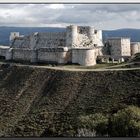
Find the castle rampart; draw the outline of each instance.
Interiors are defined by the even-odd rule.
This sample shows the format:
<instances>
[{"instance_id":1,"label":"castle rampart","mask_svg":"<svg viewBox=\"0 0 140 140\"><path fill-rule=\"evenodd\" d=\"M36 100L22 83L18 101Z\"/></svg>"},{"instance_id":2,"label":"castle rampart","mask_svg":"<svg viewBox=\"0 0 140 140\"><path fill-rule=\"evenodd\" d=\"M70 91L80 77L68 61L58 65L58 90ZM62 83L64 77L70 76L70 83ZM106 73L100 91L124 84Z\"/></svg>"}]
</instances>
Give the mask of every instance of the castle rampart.
<instances>
[{"instance_id":1,"label":"castle rampart","mask_svg":"<svg viewBox=\"0 0 140 140\"><path fill-rule=\"evenodd\" d=\"M38 53L38 62L44 62L53 63L64 64L71 60L70 55L70 50L69 52L68 48L64 47L66 48L43 48L39 49L37 53Z\"/></svg>"},{"instance_id":2,"label":"castle rampart","mask_svg":"<svg viewBox=\"0 0 140 140\"><path fill-rule=\"evenodd\" d=\"M33 58L32 57L32 51L34 50L28 49L24 49L16 48L12 50L12 60L19 61L30 61L30 63Z\"/></svg>"}]
</instances>

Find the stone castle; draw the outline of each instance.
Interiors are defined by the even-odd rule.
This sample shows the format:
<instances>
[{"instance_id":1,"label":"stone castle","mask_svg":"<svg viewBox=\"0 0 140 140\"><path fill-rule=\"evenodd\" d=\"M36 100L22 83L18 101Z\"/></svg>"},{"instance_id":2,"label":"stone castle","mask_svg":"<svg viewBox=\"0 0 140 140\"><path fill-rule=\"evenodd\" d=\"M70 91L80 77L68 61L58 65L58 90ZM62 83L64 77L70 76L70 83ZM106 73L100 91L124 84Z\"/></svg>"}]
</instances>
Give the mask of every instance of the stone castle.
<instances>
[{"instance_id":1,"label":"stone castle","mask_svg":"<svg viewBox=\"0 0 140 140\"><path fill-rule=\"evenodd\" d=\"M130 38L108 38L107 43L103 43L102 35L102 31L101 30L97 30L93 27L89 26L81 26L71 25L66 28L66 31L62 32L50 32L40 33L36 32L26 36L22 35L21 35L17 32L12 32L10 36L10 46L0 46L0 56L4 56L6 60L23 61L28 61L32 63L41 62L45 63L66 64L66 63L79 64L85 66L91 66L96 64L97 58L99 58L103 61L104 58L109 58L115 60L125 59L130 57L135 54L135 53L140 52L140 43L138 42L134 42L130 43Z\"/></svg>"}]
</instances>

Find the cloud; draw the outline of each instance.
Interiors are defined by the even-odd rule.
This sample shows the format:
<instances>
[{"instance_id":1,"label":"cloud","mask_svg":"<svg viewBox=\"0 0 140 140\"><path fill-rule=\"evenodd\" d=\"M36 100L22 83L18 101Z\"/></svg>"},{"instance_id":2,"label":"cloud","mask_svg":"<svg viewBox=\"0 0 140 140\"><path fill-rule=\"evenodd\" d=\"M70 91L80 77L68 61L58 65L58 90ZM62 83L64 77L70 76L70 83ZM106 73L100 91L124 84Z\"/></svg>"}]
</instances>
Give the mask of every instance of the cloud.
<instances>
[{"instance_id":1,"label":"cloud","mask_svg":"<svg viewBox=\"0 0 140 140\"><path fill-rule=\"evenodd\" d=\"M48 7L48 8L53 9L64 9L65 8L64 4L50 4Z\"/></svg>"},{"instance_id":2,"label":"cloud","mask_svg":"<svg viewBox=\"0 0 140 140\"><path fill-rule=\"evenodd\" d=\"M38 26L36 27L43 26L60 26L58 27L66 26L70 24L85 25L90 25L95 26L98 28L104 29L123 28L139 28L140 14L140 4L88 4L0 4L0 26Z\"/></svg>"}]
</instances>

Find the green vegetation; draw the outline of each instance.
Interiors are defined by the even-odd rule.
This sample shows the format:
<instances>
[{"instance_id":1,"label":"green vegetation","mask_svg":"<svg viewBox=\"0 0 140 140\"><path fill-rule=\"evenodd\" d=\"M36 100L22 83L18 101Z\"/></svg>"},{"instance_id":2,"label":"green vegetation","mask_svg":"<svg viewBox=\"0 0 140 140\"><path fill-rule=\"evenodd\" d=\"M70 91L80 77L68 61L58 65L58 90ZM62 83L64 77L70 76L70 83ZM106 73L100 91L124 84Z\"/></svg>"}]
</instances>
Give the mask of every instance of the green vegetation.
<instances>
[{"instance_id":1,"label":"green vegetation","mask_svg":"<svg viewBox=\"0 0 140 140\"><path fill-rule=\"evenodd\" d=\"M84 116L80 116L78 119L79 124L79 128L77 129L85 129L89 131L90 132L94 133L94 136L113 136L117 137L132 136L140 136L140 108L135 106L127 106L129 107L119 110L118 112L111 115L111 114L106 116L100 113L97 113ZM82 136L90 136L88 135L83 133Z\"/></svg>"},{"instance_id":2,"label":"green vegetation","mask_svg":"<svg viewBox=\"0 0 140 140\"><path fill-rule=\"evenodd\" d=\"M107 134L108 120L108 118L102 114L100 113L96 113L94 114L87 115L85 116L81 116L78 118L79 126L80 129L85 128L89 131L96 133L93 135L98 136L103 136Z\"/></svg>"},{"instance_id":3,"label":"green vegetation","mask_svg":"<svg viewBox=\"0 0 140 140\"><path fill-rule=\"evenodd\" d=\"M138 107L132 106L130 106L126 108L119 111L116 114L115 113L111 119L112 125L111 123L112 127L111 125L112 128L110 132L112 136L140 136L140 108Z\"/></svg>"}]
</instances>

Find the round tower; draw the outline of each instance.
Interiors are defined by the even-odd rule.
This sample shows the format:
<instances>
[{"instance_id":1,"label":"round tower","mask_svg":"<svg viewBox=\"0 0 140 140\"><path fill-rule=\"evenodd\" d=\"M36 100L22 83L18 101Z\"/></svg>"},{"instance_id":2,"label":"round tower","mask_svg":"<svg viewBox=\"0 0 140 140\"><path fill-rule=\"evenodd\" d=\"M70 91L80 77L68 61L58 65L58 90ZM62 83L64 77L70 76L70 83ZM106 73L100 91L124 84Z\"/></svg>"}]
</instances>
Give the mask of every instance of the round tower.
<instances>
[{"instance_id":1,"label":"round tower","mask_svg":"<svg viewBox=\"0 0 140 140\"><path fill-rule=\"evenodd\" d=\"M97 30L97 35L96 39L98 47L99 46L103 46L102 34L102 30Z\"/></svg>"},{"instance_id":2,"label":"round tower","mask_svg":"<svg viewBox=\"0 0 140 140\"><path fill-rule=\"evenodd\" d=\"M36 47L36 43L38 39L38 32L33 33L30 37L30 48L33 49Z\"/></svg>"},{"instance_id":3,"label":"round tower","mask_svg":"<svg viewBox=\"0 0 140 140\"><path fill-rule=\"evenodd\" d=\"M131 42L131 55L133 55L139 52L140 43L138 42Z\"/></svg>"},{"instance_id":4,"label":"round tower","mask_svg":"<svg viewBox=\"0 0 140 140\"><path fill-rule=\"evenodd\" d=\"M30 41L31 55L31 61L32 63L36 63L38 58L38 50L36 48L36 43L38 39L38 32L33 33L30 37Z\"/></svg>"},{"instance_id":5,"label":"round tower","mask_svg":"<svg viewBox=\"0 0 140 140\"><path fill-rule=\"evenodd\" d=\"M78 37L77 26L75 25L71 25L67 27L66 32L66 46L69 47L74 47L77 43L77 35Z\"/></svg>"},{"instance_id":6,"label":"round tower","mask_svg":"<svg viewBox=\"0 0 140 140\"><path fill-rule=\"evenodd\" d=\"M94 34L95 30L94 27L90 26L89 27L88 35L89 39L93 40L92 39L94 38Z\"/></svg>"},{"instance_id":7,"label":"round tower","mask_svg":"<svg viewBox=\"0 0 140 140\"><path fill-rule=\"evenodd\" d=\"M102 30L98 30L97 32L98 36L98 37L102 42Z\"/></svg>"}]
</instances>

